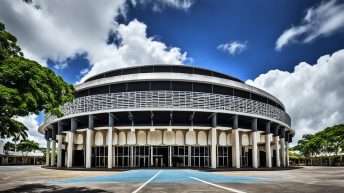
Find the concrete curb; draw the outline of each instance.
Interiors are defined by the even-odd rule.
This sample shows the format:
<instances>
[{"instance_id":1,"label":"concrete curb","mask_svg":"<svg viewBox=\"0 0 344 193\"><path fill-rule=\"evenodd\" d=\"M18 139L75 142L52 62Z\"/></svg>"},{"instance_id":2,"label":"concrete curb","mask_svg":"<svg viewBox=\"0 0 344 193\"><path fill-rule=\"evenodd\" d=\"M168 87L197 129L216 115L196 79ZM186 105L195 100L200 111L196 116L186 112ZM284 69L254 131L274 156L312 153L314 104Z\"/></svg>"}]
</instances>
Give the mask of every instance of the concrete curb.
<instances>
[{"instance_id":1,"label":"concrete curb","mask_svg":"<svg viewBox=\"0 0 344 193\"><path fill-rule=\"evenodd\" d=\"M74 168L59 167L61 168L54 167L50 167L42 166L42 168L56 170L60 170L79 171L110 171L108 172L115 171L120 171L139 170L159 169L169 170L178 169L182 170L183 169L188 169L201 171L214 172L233 171L278 171L289 170L300 169L304 167L298 166L294 167L290 167L270 168L218 168L214 169L208 168L204 168L184 167L177 168L163 167L159 167L139 168L110 168L112 169L106 168L80 168L72 167Z\"/></svg>"}]
</instances>

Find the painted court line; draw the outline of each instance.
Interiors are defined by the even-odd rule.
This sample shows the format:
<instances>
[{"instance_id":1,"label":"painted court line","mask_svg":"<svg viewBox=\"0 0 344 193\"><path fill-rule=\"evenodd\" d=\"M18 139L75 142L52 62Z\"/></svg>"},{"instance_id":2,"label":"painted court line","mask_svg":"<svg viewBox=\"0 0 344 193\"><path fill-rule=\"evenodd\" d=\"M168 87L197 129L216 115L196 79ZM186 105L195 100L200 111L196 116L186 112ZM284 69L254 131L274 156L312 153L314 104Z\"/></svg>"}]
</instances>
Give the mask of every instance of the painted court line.
<instances>
[{"instance_id":1,"label":"painted court line","mask_svg":"<svg viewBox=\"0 0 344 193\"><path fill-rule=\"evenodd\" d=\"M208 182L194 177L190 177L189 175L189 178L193 178L192 179L200 181L207 184L212 185L216 187L231 191L237 193L247 193L236 189L226 187L211 183L212 182Z\"/></svg>"},{"instance_id":2,"label":"painted court line","mask_svg":"<svg viewBox=\"0 0 344 193\"><path fill-rule=\"evenodd\" d=\"M134 191L131 193L137 193L139 191L146 185L151 181L163 171L161 170L158 172L152 177L144 183L138 188Z\"/></svg>"}]
</instances>

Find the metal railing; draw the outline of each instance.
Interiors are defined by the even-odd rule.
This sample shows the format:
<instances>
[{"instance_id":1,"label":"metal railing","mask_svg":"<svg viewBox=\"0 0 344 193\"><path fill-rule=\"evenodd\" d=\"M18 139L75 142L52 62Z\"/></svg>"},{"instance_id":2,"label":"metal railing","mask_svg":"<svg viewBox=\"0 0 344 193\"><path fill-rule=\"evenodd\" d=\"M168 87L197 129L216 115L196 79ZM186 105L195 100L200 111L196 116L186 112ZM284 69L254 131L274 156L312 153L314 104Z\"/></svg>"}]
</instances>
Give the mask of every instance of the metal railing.
<instances>
[{"instance_id":1,"label":"metal railing","mask_svg":"<svg viewBox=\"0 0 344 193\"><path fill-rule=\"evenodd\" d=\"M61 107L65 117L66 116L81 113L104 110L129 109L167 109L174 110L172 109L205 110L220 110L244 113L268 117L285 123L290 126L291 122L290 116L282 110L272 105L257 101L234 96L199 92L183 91L136 91L132 92L123 92L103 94L93 95L77 98L72 103L68 103ZM56 116L51 116L48 115L44 118L46 123L50 122L57 118Z\"/></svg>"}]
</instances>

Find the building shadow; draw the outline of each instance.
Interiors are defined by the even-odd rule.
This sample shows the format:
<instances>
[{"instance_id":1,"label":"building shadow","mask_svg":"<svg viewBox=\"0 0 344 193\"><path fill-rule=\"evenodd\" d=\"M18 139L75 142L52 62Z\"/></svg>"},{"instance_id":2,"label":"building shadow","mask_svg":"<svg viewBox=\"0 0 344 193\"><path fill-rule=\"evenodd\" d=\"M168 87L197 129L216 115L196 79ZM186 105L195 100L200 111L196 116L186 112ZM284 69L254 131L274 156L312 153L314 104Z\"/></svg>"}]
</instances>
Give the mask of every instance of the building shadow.
<instances>
[{"instance_id":1,"label":"building shadow","mask_svg":"<svg viewBox=\"0 0 344 193\"><path fill-rule=\"evenodd\" d=\"M84 187L64 187L52 185L46 185L39 183L35 183L37 184L31 184L21 185L14 188L3 191L0 191L0 192L9 193L34 193L38 192L65 193L70 193L74 192L81 193L107 193L109 192L104 190L98 189L91 189Z\"/></svg>"}]
</instances>

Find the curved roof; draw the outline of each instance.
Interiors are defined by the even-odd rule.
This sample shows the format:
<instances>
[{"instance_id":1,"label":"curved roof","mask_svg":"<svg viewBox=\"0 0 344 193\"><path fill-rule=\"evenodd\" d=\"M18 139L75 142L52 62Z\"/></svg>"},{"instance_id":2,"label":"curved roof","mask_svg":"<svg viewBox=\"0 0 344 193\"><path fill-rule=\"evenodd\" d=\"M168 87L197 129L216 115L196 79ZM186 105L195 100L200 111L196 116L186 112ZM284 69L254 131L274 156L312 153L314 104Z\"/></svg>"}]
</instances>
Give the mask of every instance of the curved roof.
<instances>
[{"instance_id":1,"label":"curved roof","mask_svg":"<svg viewBox=\"0 0 344 193\"><path fill-rule=\"evenodd\" d=\"M95 75L89 78L83 83L75 85L76 91L83 91L88 89L109 86L121 83L147 81L171 81L203 83L205 84L210 83L217 86L223 86L245 91L265 97L281 105L276 109L283 114L284 113L288 116L284 111L284 105L274 96L260 89L246 84L238 78L222 73L202 68L182 65L158 64L160 65L146 65L115 69ZM258 114L227 110L219 108L221 109L212 109L211 112L231 114L231 113L246 116L251 116L272 121L277 124L282 125L290 129L290 122L281 120L276 117L272 117ZM99 109L95 111L75 112L63 117L49 120L39 127L39 131L43 133L43 129L52 124L65 119L69 119L76 116L83 116L96 113L97 114L108 113L114 110L112 107L108 109ZM115 109L117 112L136 111L140 112L141 110L158 111L162 109L157 107L145 109L130 109L126 107L122 109L120 108ZM194 111L205 112L205 109L183 109L187 111ZM155 91L137 91L140 92L157 92ZM116 93L111 93L111 95L116 95ZM182 109L175 108L177 111ZM184 91L175 91L179 93ZM98 97L96 102L99 102ZM261 111L264 112L271 112L269 111ZM104 104L101 101L100 104ZM279 114L276 116L280 116L280 112Z\"/></svg>"},{"instance_id":2,"label":"curved roof","mask_svg":"<svg viewBox=\"0 0 344 193\"><path fill-rule=\"evenodd\" d=\"M163 72L168 72L192 74L196 74L209 76L222 78L238 82L244 83L243 81L235 77L219 72L203 68L191 66L183 65L160 64L159 64L157 65L145 65L128 67L124 68L120 68L108 71L92 76L85 80L85 82L86 82L103 78L110 77L125 75L130 74L146 73Z\"/></svg>"},{"instance_id":3,"label":"curved roof","mask_svg":"<svg viewBox=\"0 0 344 193\"><path fill-rule=\"evenodd\" d=\"M274 96L265 91L240 81L230 80L219 77L211 76L196 74L178 73L172 72L160 72L154 73L146 73L128 74L109 77L99 77L99 79L90 80L86 82L76 85L75 86L76 92L81 91L92 88L114 84L129 82L146 81L182 81L189 82L206 83L210 83L214 85L222 86L242 90L246 92L252 92L259 95L267 98L277 103L283 108L280 109L286 110L282 102ZM109 90L108 88L104 90Z\"/></svg>"}]
</instances>

